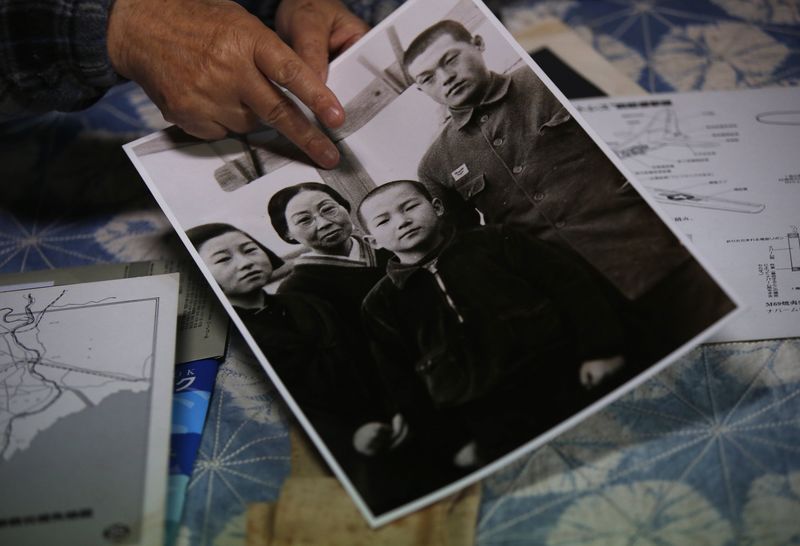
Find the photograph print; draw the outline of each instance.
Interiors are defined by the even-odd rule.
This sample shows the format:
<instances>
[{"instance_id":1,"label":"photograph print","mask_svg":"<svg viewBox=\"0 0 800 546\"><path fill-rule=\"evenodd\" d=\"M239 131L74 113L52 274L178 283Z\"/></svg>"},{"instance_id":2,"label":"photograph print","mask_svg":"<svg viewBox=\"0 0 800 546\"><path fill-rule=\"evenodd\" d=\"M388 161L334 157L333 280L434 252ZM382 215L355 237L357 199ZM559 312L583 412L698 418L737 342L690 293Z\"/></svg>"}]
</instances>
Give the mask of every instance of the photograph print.
<instances>
[{"instance_id":1,"label":"photograph print","mask_svg":"<svg viewBox=\"0 0 800 546\"><path fill-rule=\"evenodd\" d=\"M453 492L540 445L651 376L709 334L736 310L736 302L643 198L638 183L627 178L589 134L571 106L481 3L474 0L409 1L332 64L328 84L345 106L347 122L329 133L343 157L336 170L319 169L272 130L206 143L169 129L126 145L127 151L268 374L369 522L378 526Z\"/></svg>"}]
</instances>

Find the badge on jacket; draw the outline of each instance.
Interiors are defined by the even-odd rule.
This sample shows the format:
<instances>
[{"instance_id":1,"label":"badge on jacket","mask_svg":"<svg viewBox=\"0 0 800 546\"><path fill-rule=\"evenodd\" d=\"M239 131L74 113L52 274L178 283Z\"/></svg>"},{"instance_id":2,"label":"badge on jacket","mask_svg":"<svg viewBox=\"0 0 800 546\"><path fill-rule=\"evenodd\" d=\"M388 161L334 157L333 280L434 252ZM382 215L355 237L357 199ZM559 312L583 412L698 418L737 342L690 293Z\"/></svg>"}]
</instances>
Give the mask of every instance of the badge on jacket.
<instances>
[{"instance_id":1,"label":"badge on jacket","mask_svg":"<svg viewBox=\"0 0 800 546\"><path fill-rule=\"evenodd\" d=\"M451 176L453 177L454 181L458 181L469 173L469 170L465 163L464 163L451 172Z\"/></svg>"}]
</instances>

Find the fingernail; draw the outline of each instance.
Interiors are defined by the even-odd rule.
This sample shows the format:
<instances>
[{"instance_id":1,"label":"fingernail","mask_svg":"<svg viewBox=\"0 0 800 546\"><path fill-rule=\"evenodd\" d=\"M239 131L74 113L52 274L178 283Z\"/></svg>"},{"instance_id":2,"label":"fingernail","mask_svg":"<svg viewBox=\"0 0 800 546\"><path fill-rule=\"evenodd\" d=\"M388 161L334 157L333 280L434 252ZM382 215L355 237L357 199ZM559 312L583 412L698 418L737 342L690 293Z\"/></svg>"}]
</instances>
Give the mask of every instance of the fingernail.
<instances>
[{"instance_id":1,"label":"fingernail","mask_svg":"<svg viewBox=\"0 0 800 546\"><path fill-rule=\"evenodd\" d=\"M336 147L329 141L320 138L312 141L309 145L309 151L312 158L322 167L328 169L332 169L338 165L340 156Z\"/></svg>"},{"instance_id":2,"label":"fingernail","mask_svg":"<svg viewBox=\"0 0 800 546\"><path fill-rule=\"evenodd\" d=\"M329 146L323 153L323 161L322 166L331 169L337 166L340 158L338 150L333 146Z\"/></svg>"},{"instance_id":3,"label":"fingernail","mask_svg":"<svg viewBox=\"0 0 800 546\"><path fill-rule=\"evenodd\" d=\"M327 126L331 127L335 127L341 124L345 115L343 111L340 107L332 106L326 109L324 113L324 121Z\"/></svg>"}]
</instances>

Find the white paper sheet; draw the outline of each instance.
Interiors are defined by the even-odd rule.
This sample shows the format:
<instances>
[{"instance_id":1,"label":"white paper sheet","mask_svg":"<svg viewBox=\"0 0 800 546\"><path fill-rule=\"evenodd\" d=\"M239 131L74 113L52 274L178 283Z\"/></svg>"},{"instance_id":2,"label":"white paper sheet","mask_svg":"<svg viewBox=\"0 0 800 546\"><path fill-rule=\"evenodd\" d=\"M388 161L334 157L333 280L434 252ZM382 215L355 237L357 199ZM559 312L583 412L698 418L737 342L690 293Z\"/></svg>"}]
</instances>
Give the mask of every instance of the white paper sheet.
<instances>
[{"instance_id":1,"label":"white paper sheet","mask_svg":"<svg viewBox=\"0 0 800 546\"><path fill-rule=\"evenodd\" d=\"M751 340L800 336L800 93L799 88L770 88L758 90L672 94L605 99L587 99L575 101L578 110L618 155L679 229L685 232L719 272L743 298L748 308L739 318L714 336L715 341Z\"/></svg>"},{"instance_id":2,"label":"white paper sheet","mask_svg":"<svg viewBox=\"0 0 800 546\"><path fill-rule=\"evenodd\" d=\"M20 546L50 544L78 545L116 543L151 545L162 543L164 520L177 309L178 274L0 292L0 476L0 543Z\"/></svg>"}]
</instances>

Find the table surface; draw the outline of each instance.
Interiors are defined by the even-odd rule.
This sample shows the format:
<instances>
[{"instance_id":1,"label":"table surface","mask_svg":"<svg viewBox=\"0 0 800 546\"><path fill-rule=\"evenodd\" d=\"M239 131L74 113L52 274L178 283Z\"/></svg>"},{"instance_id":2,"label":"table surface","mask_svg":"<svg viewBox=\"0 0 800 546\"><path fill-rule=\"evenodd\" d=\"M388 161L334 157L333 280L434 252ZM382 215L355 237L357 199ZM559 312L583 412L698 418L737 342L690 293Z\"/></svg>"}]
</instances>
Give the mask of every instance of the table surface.
<instances>
[{"instance_id":1,"label":"table surface","mask_svg":"<svg viewBox=\"0 0 800 546\"><path fill-rule=\"evenodd\" d=\"M477 531L477 544L709 544L800 544L800 339L702 346L653 379L561 437L485 480ZM113 89L100 103L79 114L52 114L2 125L0 136L3 179L0 198L0 273L101 263L170 258L183 255L169 225L119 146L165 126L156 109L137 85L129 84ZM563 20L620 70L650 92L756 87L800 84L800 3L789 0L608 0L534 2L501 6L509 27L526 25L536 17L553 16ZM244 544L244 511L249 502L274 500L289 469L287 411L239 336L234 336L231 350L220 369L199 456L190 484L180 539L185 544ZM401 0L349 0L352 8L373 24L392 11Z\"/></svg>"}]
</instances>

